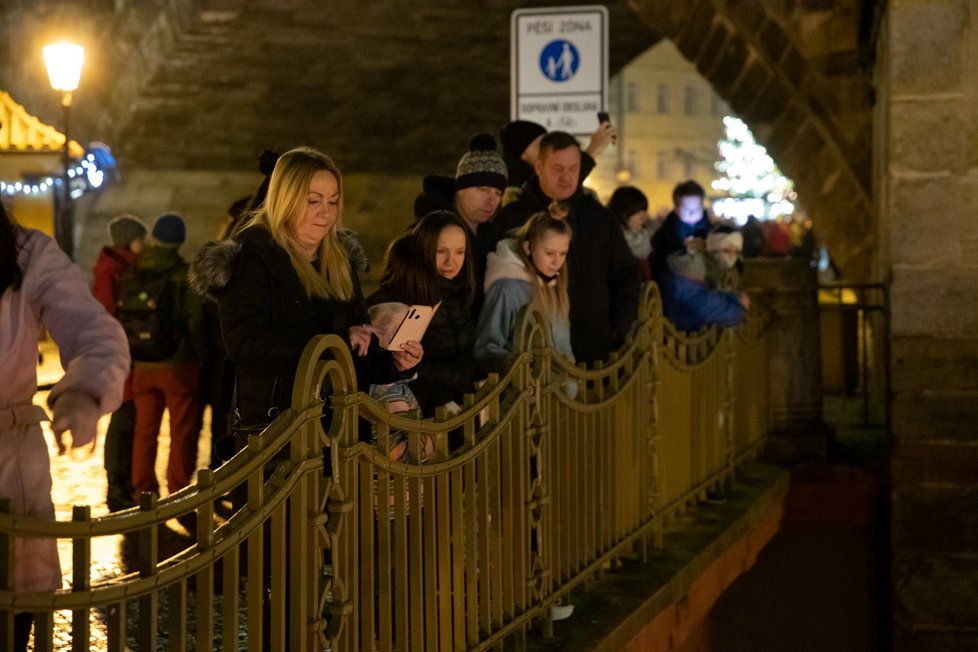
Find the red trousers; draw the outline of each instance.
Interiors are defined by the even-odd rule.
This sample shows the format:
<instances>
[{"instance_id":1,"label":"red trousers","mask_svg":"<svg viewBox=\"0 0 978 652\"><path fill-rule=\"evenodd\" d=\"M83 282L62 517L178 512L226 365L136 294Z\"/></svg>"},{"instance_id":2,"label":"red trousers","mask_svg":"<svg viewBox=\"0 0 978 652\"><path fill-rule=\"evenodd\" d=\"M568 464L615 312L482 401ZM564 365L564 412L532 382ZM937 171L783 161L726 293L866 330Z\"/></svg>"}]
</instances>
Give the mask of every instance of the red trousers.
<instances>
[{"instance_id":1,"label":"red trousers","mask_svg":"<svg viewBox=\"0 0 978 652\"><path fill-rule=\"evenodd\" d=\"M159 493L159 486L154 469L157 451L158 439L164 408L169 410L170 451L166 475L169 494L188 485L196 466L198 441L202 424L203 404L200 388L201 378L201 365L195 361L173 365L135 366L133 373L133 397L136 415L133 448L132 484L136 497L142 492Z\"/></svg>"}]
</instances>

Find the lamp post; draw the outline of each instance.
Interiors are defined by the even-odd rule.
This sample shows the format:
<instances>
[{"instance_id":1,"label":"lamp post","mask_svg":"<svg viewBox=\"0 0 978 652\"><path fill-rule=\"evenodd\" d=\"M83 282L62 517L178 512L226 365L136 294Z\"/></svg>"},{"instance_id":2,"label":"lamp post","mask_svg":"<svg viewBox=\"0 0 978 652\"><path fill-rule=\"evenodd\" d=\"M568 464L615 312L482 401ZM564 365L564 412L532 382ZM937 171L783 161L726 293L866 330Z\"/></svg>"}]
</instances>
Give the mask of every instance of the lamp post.
<instances>
[{"instance_id":1,"label":"lamp post","mask_svg":"<svg viewBox=\"0 0 978 652\"><path fill-rule=\"evenodd\" d=\"M70 183L69 123L72 92L78 88L84 57L84 49L79 45L68 42L59 42L43 47L43 55L52 89L62 93L61 103L64 111L64 133L65 139L62 153L63 173L62 188L63 192L61 206L55 221L55 238L61 248L72 258L74 253L73 226L73 210Z\"/></svg>"}]
</instances>

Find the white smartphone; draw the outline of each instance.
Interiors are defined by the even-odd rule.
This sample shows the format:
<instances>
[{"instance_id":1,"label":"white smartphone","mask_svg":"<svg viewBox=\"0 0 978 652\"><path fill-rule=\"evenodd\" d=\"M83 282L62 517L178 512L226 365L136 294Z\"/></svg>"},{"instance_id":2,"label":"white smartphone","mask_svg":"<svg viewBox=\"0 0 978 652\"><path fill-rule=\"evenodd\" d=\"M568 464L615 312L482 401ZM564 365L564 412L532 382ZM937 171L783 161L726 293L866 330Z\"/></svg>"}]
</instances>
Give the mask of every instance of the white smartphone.
<instances>
[{"instance_id":1,"label":"white smartphone","mask_svg":"<svg viewBox=\"0 0 978 652\"><path fill-rule=\"evenodd\" d=\"M404 318L398 326L386 348L392 351L399 351L404 343L411 341L416 341L420 342L432 318L439 307L440 302L434 306L414 305L409 306Z\"/></svg>"}]
</instances>

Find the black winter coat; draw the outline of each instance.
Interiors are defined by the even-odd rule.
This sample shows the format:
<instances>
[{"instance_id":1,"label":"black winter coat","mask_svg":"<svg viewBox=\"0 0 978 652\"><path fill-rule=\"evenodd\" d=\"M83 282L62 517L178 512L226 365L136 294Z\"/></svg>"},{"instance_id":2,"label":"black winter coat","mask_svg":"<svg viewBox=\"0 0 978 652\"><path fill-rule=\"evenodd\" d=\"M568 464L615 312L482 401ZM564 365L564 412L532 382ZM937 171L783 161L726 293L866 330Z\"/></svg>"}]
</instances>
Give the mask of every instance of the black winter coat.
<instances>
[{"instance_id":1,"label":"black winter coat","mask_svg":"<svg viewBox=\"0 0 978 652\"><path fill-rule=\"evenodd\" d=\"M591 195L583 193L579 188L576 194L564 202L571 208L567 220L574 230L567 258L569 281L571 344L576 360L590 363L606 359L612 351L620 345L636 320L641 279L638 267L624 238L618 220ZM505 237L506 232L522 225L534 213L547 210L551 201L540 189L538 177L534 177L526 183L518 200L504 207L493 222L498 238Z\"/></svg>"},{"instance_id":2,"label":"black winter coat","mask_svg":"<svg viewBox=\"0 0 978 652\"><path fill-rule=\"evenodd\" d=\"M310 298L305 291L287 253L275 243L268 230L254 226L240 233L235 240L204 245L194 262L193 275L196 290L217 299L222 333L228 356L236 368L237 404L242 428L269 423L282 410L290 405L294 378L303 349L313 336L320 334L336 334L347 340L349 326L369 323L353 259L351 263L355 291L353 299L345 301ZM358 384L364 391L371 382L388 383L405 377L394 368L391 353L378 349L375 339L366 358L354 355ZM343 240L352 259L361 248L348 234Z\"/></svg>"},{"instance_id":3,"label":"black winter coat","mask_svg":"<svg viewBox=\"0 0 978 652\"><path fill-rule=\"evenodd\" d=\"M423 360L414 370L418 377L409 384L421 407L423 416L433 416L435 408L451 400L461 405L465 393L474 391L474 384L479 376L473 353L476 333L471 306L469 302L467 288L459 279L451 280L441 279L441 303L421 341L424 351ZM368 306L386 302L403 302L402 298L396 296L388 286L382 286L367 299Z\"/></svg>"},{"instance_id":4,"label":"black winter coat","mask_svg":"<svg viewBox=\"0 0 978 652\"><path fill-rule=\"evenodd\" d=\"M650 269L653 280L658 280L662 273L667 270L666 258L673 252L686 250L685 239L691 236L705 239L713 225L710 221L707 213L704 209L702 218L695 224L689 225L681 221L675 211L670 212L660 228L655 233L652 238L652 252L649 258Z\"/></svg>"}]
</instances>

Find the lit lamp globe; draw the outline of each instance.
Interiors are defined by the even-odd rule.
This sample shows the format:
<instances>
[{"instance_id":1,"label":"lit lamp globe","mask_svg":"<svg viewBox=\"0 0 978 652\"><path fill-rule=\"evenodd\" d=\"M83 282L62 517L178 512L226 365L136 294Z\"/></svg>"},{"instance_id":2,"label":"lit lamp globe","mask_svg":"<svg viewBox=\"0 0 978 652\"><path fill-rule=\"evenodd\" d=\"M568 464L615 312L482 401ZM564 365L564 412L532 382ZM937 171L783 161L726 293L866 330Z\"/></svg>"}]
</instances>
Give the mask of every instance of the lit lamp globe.
<instances>
[{"instance_id":1,"label":"lit lamp globe","mask_svg":"<svg viewBox=\"0 0 978 652\"><path fill-rule=\"evenodd\" d=\"M43 55L51 86L54 90L69 94L77 89L79 84L81 71L84 61L84 48L76 44L68 42L59 42L43 47Z\"/></svg>"}]
</instances>

